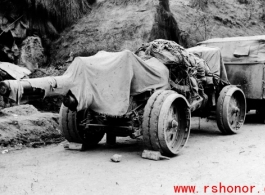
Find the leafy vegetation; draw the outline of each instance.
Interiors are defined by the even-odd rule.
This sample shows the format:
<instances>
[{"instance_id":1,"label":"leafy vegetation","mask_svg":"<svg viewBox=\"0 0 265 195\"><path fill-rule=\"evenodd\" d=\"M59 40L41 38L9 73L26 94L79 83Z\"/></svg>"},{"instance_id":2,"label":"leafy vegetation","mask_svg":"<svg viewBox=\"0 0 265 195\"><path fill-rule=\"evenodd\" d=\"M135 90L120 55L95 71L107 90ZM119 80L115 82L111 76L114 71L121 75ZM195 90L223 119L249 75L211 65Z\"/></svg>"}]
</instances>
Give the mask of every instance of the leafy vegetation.
<instances>
[{"instance_id":1,"label":"leafy vegetation","mask_svg":"<svg viewBox=\"0 0 265 195\"><path fill-rule=\"evenodd\" d=\"M64 1L56 0L1 0L0 5L0 12L2 16L6 18L9 22L13 22L20 18L25 20L29 20L30 24L30 29L35 30L41 32L47 32L49 33L63 30L64 28L75 21L82 16L90 11L90 4L96 0L62 0Z\"/></svg>"}]
</instances>

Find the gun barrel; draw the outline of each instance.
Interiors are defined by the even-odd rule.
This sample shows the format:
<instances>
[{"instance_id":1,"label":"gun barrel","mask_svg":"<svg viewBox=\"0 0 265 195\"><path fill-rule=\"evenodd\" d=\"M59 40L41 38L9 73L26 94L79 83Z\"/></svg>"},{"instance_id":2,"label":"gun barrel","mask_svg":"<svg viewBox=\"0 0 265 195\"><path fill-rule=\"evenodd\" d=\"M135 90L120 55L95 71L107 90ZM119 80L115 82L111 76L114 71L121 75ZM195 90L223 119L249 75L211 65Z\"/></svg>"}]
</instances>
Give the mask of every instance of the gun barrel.
<instances>
[{"instance_id":1,"label":"gun barrel","mask_svg":"<svg viewBox=\"0 0 265 195\"><path fill-rule=\"evenodd\" d=\"M0 95L6 97L8 97L10 93L10 86L8 82L2 81L0 83Z\"/></svg>"},{"instance_id":2,"label":"gun barrel","mask_svg":"<svg viewBox=\"0 0 265 195\"><path fill-rule=\"evenodd\" d=\"M73 111L76 110L76 109L78 105L78 101L77 100L70 90L66 94L54 93L49 91L45 92L44 88L48 89L52 87L56 88L57 86L56 79L55 82L48 82L47 78L40 78L36 79L32 79L16 81L17 80L9 80L1 81L0 84L0 94L1 96L8 97L12 99L17 102L18 101L16 92L21 86L23 93L19 94L21 95L21 102L26 102L38 99L41 99L45 97L45 95L51 96L58 95L64 95L63 100L63 104L71 110ZM37 87L33 87L31 83L35 83L33 82L35 81L39 83L42 83L42 88ZM16 90L13 88L18 88L16 89Z\"/></svg>"},{"instance_id":3,"label":"gun barrel","mask_svg":"<svg viewBox=\"0 0 265 195\"><path fill-rule=\"evenodd\" d=\"M23 90L23 96L33 96L39 98L43 98L45 94L45 90L44 90L40 88L35 88L30 85L30 83L25 80L20 80L22 81L19 81ZM5 80L0 82L0 95L5 97L9 97L10 94L12 90L12 88L9 80Z\"/></svg>"}]
</instances>

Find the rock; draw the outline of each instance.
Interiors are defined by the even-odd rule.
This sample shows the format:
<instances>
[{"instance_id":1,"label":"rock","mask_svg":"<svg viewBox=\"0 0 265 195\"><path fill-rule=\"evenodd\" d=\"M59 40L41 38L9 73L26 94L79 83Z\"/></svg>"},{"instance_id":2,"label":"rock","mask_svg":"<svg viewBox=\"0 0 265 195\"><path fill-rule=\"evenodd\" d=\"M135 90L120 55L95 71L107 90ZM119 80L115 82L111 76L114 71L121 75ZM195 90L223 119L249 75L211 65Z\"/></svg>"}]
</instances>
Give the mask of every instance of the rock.
<instances>
[{"instance_id":1,"label":"rock","mask_svg":"<svg viewBox=\"0 0 265 195\"><path fill-rule=\"evenodd\" d=\"M20 20L15 23L14 24L10 30L12 34L13 37L16 38L20 38L24 39L26 36L27 29L29 28L29 24L28 21L25 22L21 20Z\"/></svg>"},{"instance_id":2,"label":"rock","mask_svg":"<svg viewBox=\"0 0 265 195\"><path fill-rule=\"evenodd\" d=\"M36 36L29 36L22 42L21 53L19 61L19 64L24 65L30 70L33 71L37 69L38 69L38 67L46 63L46 57L44 53L44 49L40 38Z\"/></svg>"},{"instance_id":3,"label":"rock","mask_svg":"<svg viewBox=\"0 0 265 195\"><path fill-rule=\"evenodd\" d=\"M115 154L111 157L111 161L116 162L120 162L122 159L122 155L116 154Z\"/></svg>"},{"instance_id":4,"label":"rock","mask_svg":"<svg viewBox=\"0 0 265 195\"><path fill-rule=\"evenodd\" d=\"M67 141L63 141L65 142L61 143L65 149L69 149L70 143Z\"/></svg>"},{"instance_id":5,"label":"rock","mask_svg":"<svg viewBox=\"0 0 265 195\"><path fill-rule=\"evenodd\" d=\"M82 148L82 144L81 143L67 142L67 141L63 143L63 147L66 149L73 150L81 150Z\"/></svg>"},{"instance_id":6,"label":"rock","mask_svg":"<svg viewBox=\"0 0 265 195\"><path fill-rule=\"evenodd\" d=\"M142 158L153 160L156 160L157 161L161 159L165 159L169 160L171 159L165 156L162 156L160 152L158 151L144 150L142 153Z\"/></svg>"},{"instance_id":7,"label":"rock","mask_svg":"<svg viewBox=\"0 0 265 195\"><path fill-rule=\"evenodd\" d=\"M4 150L0 153L5 154L9 152L6 148L6 150Z\"/></svg>"}]
</instances>

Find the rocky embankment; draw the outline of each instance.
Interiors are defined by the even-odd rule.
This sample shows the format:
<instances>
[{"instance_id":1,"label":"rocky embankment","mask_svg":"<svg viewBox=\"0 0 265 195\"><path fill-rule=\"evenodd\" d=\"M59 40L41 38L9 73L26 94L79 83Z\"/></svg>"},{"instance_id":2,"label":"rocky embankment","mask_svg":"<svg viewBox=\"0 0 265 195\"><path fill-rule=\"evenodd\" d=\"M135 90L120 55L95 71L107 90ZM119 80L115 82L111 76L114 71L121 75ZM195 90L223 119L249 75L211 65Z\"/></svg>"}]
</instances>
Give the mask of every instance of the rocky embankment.
<instances>
[{"instance_id":1,"label":"rocky embankment","mask_svg":"<svg viewBox=\"0 0 265 195\"><path fill-rule=\"evenodd\" d=\"M19 149L24 146L35 147L41 146L53 143L57 143L63 141L64 139L60 133L59 129L58 118L58 114L52 113L48 113L39 112L36 108L31 105L22 105L3 109L0 113L0 148L10 147L14 147Z\"/></svg>"}]
</instances>

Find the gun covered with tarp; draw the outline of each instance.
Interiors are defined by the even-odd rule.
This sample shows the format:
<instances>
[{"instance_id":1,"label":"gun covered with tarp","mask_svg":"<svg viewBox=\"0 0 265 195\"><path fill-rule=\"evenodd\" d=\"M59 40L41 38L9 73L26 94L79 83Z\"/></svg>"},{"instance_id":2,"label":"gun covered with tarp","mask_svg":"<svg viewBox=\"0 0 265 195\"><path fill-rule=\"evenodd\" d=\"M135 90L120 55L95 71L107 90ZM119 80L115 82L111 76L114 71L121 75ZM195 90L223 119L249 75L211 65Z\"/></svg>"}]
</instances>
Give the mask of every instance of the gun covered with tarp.
<instances>
[{"instance_id":1,"label":"gun covered with tarp","mask_svg":"<svg viewBox=\"0 0 265 195\"><path fill-rule=\"evenodd\" d=\"M129 100L131 95L136 95L150 90L163 89L169 88L168 80L169 72L165 66L157 60L144 61L139 58L133 53L127 50L119 52L108 52L102 51L93 56L87 57L76 57L67 70L62 76L29 79L17 80L7 80L1 83L1 91L2 95L8 95L9 98L17 102L19 102L24 95L40 95L40 97L72 94L69 97L73 97L75 101L74 106L77 111L82 110L88 107L96 112L109 115L115 115L119 116L125 114L129 106Z\"/></svg>"},{"instance_id":2,"label":"gun covered with tarp","mask_svg":"<svg viewBox=\"0 0 265 195\"><path fill-rule=\"evenodd\" d=\"M173 41L159 39L143 45L134 53L130 51L112 52L100 51L96 55L88 57L76 57L62 76L15 80L7 80L0 82L0 94L8 97L18 102L25 96L37 96L41 97L63 95L65 96L60 111L60 130L68 141L94 145L102 139L106 132L106 142L113 144L118 136L136 138L142 135L145 149L158 151L168 156L176 155L185 145L189 137L191 114L201 116L211 116L215 111L218 128L225 134L235 133L244 123L246 106L243 91L235 86L229 85L220 52L217 48L197 47L189 49L185 49Z\"/></svg>"},{"instance_id":3,"label":"gun covered with tarp","mask_svg":"<svg viewBox=\"0 0 265 195\"><path fill-rule=\"evenodd\" d=\"M172 89L185 96L191 105L191 111L193 111L200 107L204 104L208 102L208 96L210 95L212 99L216 92L220 92L223 87L230 84L229 83L219 48L201 47L196 47L185 49L177 43L170 41L160 39L149 43L145 44L136 51L136 53L139 57L145 61L153 57L157 59L161 62L168 68L170 72L169 81ZM204 94L206 89L209 95ZM216 104L212 101L213 106Z\"/></svg>"},{"instance_id":4,"label":"gun covered with tarp","mask_svg":"<svg viewBox=\"0 0 265 195\"><path fill-rule=\"evenodd\" d=\"M70 109L79 111L88 107L96 112L104 114L120 116L126 113L129 106L130 97L148 91L154 91L160 89L173 89L186 97L191 106L192 111L203 104L203 100L208 99L204 91L208 86L216 87L222 84L223 86L228 84L227 77L219 50L215 48L201 47L186 49L174 42L160 39L143 45L134 53L127 50L119 52L112 52L100 51L96 55L88 57L76 57L65 73L61 76L16 80L7 80L0 83L0 93L19 103L24 96L38 96L41 98L48 96L54 96L61 95L65 96L64 102Z\"/></svg>"}]
</instances>

